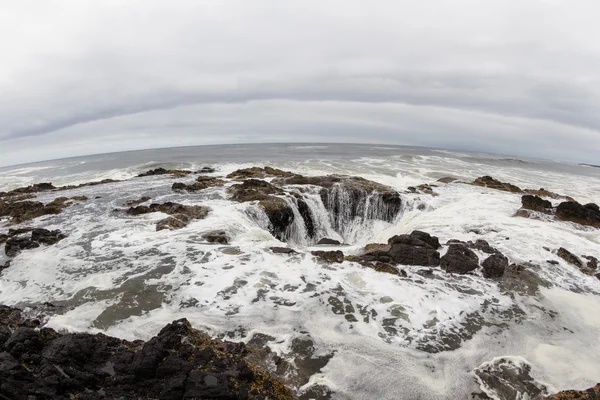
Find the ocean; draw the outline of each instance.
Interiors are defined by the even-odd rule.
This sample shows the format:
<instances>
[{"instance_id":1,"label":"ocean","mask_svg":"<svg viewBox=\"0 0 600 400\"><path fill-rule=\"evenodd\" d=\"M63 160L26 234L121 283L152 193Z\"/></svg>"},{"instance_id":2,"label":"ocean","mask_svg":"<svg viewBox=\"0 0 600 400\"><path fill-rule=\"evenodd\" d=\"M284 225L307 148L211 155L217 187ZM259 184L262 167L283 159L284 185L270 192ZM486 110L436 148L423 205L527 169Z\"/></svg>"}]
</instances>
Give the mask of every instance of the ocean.
<instances>
[{"instance_id":1,"label":"ocean","mask_svg":"<svg viewBox=\"0 0 600 400\"><path fill-rule=\"evenodd\" d=\"M600 168L553 161L491 154L401 146L342 144L246 144L156 149L86 156L0 168L0 192L46 181L60 187L111 178L119 182L37 194L37 200L47 203L59 196L87 196L56 215L49 215L17 225L61 230L67 237L54 245L22 251L0 275L0 304L32 309L48 302L55 306L45 322L53 329L107 334L127 339L148 339L173 320L186 317L194 327L229 340L256 343L259 339L285 359L293 361L308 351L319 367L304 367L306 377L289 380L299 394L318 399L442 399L505 398L475 371L508 365L530 371L532 385L549 391L587 388L600 381L600 280L586 274L555 255L562 246L574 254L600 257L600 230L560 221L514 217L521 204L521 195L463 183L487 175L523 188L544 189L573 197L582 204L600 201ZM392 220L373 218L346 218L340 226L314 189L295 187L296 197L304 199L315 222L316 237L307 237L307 229L297 217L284 240L275 237L264 214L255 202L241 203L230 200L227 188L237 182L226 179L226 184L188 193L170 189L175 182L193 183L197 175L136 177L154 168L197 170L207 166L216 169L206 176L223 177L241 168L269 166L307 176L351 175L389 186L400 193L402 208ZM411 233L416 229L437 236L441 242L485 240L515 264L528 265L544 284L530 284L530 291L510 290L476 272L464 275L448 274L437 268L402 266L406 276L382 273L349 261L327 265L310 254L314 250L341 250L346 255L359 254L368 243L386 243L391 236ZM209 207L208 215L176 230L156 230L156 223L166 216L160 212L134 216L123 213L125 202L146 196L156 203L172 202ZM203 235L215 231L223 232L230 238L227 244L207 243ZM344 244L323 246L315 244L320 237L334 238ZM433 194L407 189L430 183ZM277 254L270 247L292 247L295 253ZM456 178L458 182L438 183L443 176ZM0 223L0 234L9 230L9 225ZM530 398L516 390L520 399ZM0 265L9 258L1 254Z\"/></svg>"}]
</instances>

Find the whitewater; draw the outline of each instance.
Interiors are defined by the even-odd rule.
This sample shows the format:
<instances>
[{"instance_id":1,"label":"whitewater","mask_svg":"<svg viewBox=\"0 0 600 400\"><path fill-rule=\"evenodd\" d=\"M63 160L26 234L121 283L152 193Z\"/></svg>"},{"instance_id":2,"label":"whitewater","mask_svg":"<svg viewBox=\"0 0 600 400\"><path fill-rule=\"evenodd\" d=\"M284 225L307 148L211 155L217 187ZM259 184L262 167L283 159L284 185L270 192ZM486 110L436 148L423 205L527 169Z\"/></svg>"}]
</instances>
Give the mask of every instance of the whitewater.
<instances>
[{"instance_id":1,"label":"whitewater","mask_svg":"<svg viewBox=\"0 0 600 400\"><path fill-rule=\"evenodd\" d=\"M89 200L75 203L59 214L46 216L18 225L60 230L68 236L55 245L22 251L0 275L0 304L33 310L48 302L56 306L44 322L58 331L100 332L126 339L149 339L171 321L186 317L194 327L229 340L265 343L287 361L298 359L298 342L309 343L310 356L321 364L294 388L300 396L322 399L437 399L504 398L474 373L500 359L516 367L527 365L535 384L551 393L565 389L585 389L600 381L600 279L586 275L551 252L563 246L575 254L600 257L600 230L571 223L514 217L521 204L521 195L462 183L486 175L526 188L541 188L573 197L582 204L600 201L600 169L576 164L481 153L394 146L319 144L277 144L192 147L105 154L0 168L0 192L40 182L52 182L56 187L113 178L121 181L56 193L40 192L35 199L47 203L59 196L86 196ZM216 169L206 176L223 177L241 168L270 166L306 176L345 175L360 177L391 187L400 193L403 207L391 222L379 217L377 198L367 199L363 218L335 220L315 189L298 187L297 195L309 205L317 237L339 240L343 245L317 245L302 223L294 223L283 242L269 232L269 221L257 204L230 201L227 190L235 181L191 193L172 191L173 182L192 183L197 175L176 178L170 175L140 177L136 175L155 168L198 170L206 166ZM435 267L401 266L407 276L382 273L350 261L328 265L310 254L314 250L341 250L347 255L359 254L368 243L386 243L393 235L408 234L416 229L437 236L442 244L453 239L465 241L485 240L516 264L528 264L548 284L528 293L508 292L479 272L467 275L448 274ZM172 202L209 207L209 215L177 230L156 230L156 223L166 216L160 212L134 216L117 212L127 201L149 196L154 203ZM230 238L228 244L206 243L204 233L222 230ZM408 189L422 184L433 184L434 195ZM292 247L295 253L277 254L270 247ZM296 201L286 198L295 214L299 212ZM459 182L441 183L437 179L450 176ZM9 229L0 222L0 234ZM0 266L8 258L0 254Z\"/></svg>"}]
</instances>

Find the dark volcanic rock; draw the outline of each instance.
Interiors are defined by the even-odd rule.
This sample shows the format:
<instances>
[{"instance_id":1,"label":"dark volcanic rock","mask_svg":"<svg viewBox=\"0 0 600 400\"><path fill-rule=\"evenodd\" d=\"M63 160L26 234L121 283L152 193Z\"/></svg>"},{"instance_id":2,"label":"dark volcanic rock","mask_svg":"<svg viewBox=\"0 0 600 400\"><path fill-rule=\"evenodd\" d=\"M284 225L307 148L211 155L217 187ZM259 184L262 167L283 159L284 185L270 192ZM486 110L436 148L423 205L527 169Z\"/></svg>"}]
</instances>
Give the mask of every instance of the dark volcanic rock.
<instances>
[{"instance_id":1,"label":"dark volcanic rock","mask_svg":"<svg viewBox=\"0 0 600 400\"><path fill-rule=\"evenodd\" d=\"M548 400L600 400L600 382L597 385L591 388L583 390L570 390L562 391L558 393L548 396L543 399Z\"/></svg>"},{"instance_id":2,"label":"dark volcanic rock","mask_svg":"<svg viewBox=\"0 0 600 400\"><path fill-rule=\"evenodd\" d=\"M213 232L208 232L202 235L202 238L208 242L211 243L228 244L229 242L229 238L226 232L222 231L215 231Z\"/></svg>"},{"instance_id":3,"label":"dark volcanic rock","mask_svg":"<svg viewBox=\"0 0 600 400\"><path fill-rule=\"evenodd\" d=\"M0 217L5 216L11 217L11 223L16 224L45 215L55 215L61 213L63 209L72 204L67 197L60 197L47 204L36 201L22 201L12 202L0 200Z\"/></svg>"},{"instance_id":4,"label":"dark volcanic rock","mask_svg":"<svg viewBox=\"0 0 600 400\"><path fill-rule=\"evenodd\" d=\"M443 270L449 273L455 273L464 274L473 271L479 267L479 260L476 254L471 250L465 246L460 244L451 244L448 249L447 253L440 259L440 265Z\"/></svg>"},{"instance_id":5,"label":"dark volcanic rock","mask_svg":"<svg viewBox=\"0 0 600 400\"><path fill-rule=\"evenodd\" d=\"M488 254L493 254L498 253L498 250L493 247L485 240L481 239L478 239L474 242L469 241L467 244L471 249L476 249Z\"/></svg>"},{"instance_id":6,"label":"dark volcanic rock","mask_svg":"<svg viewBox=\"0 0 600 400\"><path fill-rule=\"evenodd\" d=\"M169 174L176 176L183 176L187 175L191 173L191 171L185 170L168 170L164 168L160 167L155 169L147 171L136 176L138 177L142 177L153 176Z\"/></svg>"},{"instance_id":7,"label":"dark volcanic rock","mask_svg":"<svg viewBox=\"0 0 600 400\"><path fill-rule=\"evenodd\" d=\"M125 201L124 206L133 207L131 206L136 206L140 204L148 201L152 199L148 196L144 196L139 199Z\"/></svg>"},{"instance_id":8,"label":"dark volcanic rock","mask_svg":"<svg viewBox=\"0 0 600 400\"><path fill-rule=\"evenodd\" d=\"M524 192L533 195L552 198L553 199L562 199L570 201L574 201L573 197L563 195L550 191L547 190L543 188L539 188L541 189L525 189Z\"/></svg>"},{"instance_id":9,"label":"dark volcanic rock","mask_svg":"<svg viewBox=\"0 0 600 400\"><path fill-rule=\"evenodd\" d=\"M524 195L521 200L522 202L522 208L531 210L544 212L548 212L548 209L552 209L552 205L550 201L542 199L543 198L533 195Z\"/></svg>"},{"instance_id":10,"label":"dark volcanic rock","mask_svg":"<svg viewBox=\"0 0 600 400\"><path fill-rule=\"evenodd\" d=\"M338 251L315 251L311 252L311 254L329 263L342 263L344 260L344 255L342 251L336 250Z\"/></svg>"},{"instance_id":11,"label":"dark volcanic rock","mask_svg":"<svg viewBox=\"0 0 600 400\"><path fill-rule=\"evenodd\" d=\"M203 206L189 205L183 205L178 203L168 202L162 203L164 204L153 203L149 206L139 206L131 207L125 211L130 215L140 215L155 212L162 212L170 215L171 216L157 222L156 229L158 231L166 229L173 230L185 227L192 219L201 219L205 218L209 211L209 208Z\"/></svg>"},{"instance_id":12,"label":"dark volcanic rock","mask_svg":"<svg viewBox=\"0 0 600 400\"><path fill-rule=\"evenodd\" d=\"M509 266L508 259L504 255L497 253L499 254L493 254L486 259L482 262L483 272L483 276L487 278L496 277L501 277L504 273L505 269Z\"/></svg>"},{"instance_id":13,"label":"dark volcanic rock","mask_svg":"<svg viewBox=\"0 0 600 400\"><path fill-rule=\"evenodd\" d=\"M524 192L520 188L514 185L507 183L501 182L495 179L490 176L483 176L476 179L472 182L473 185L485 187L515 193L519 193Z\"/></svg>"},{"instance_id":14,"label":"dark volcanic rock","mask_svg":"<svg viewBox=\"0 0 600 400\"><path fill-rule=\"evenodd\" d=\"M297 253L294 249L286 247L271 247L270 249L273 253L278 254L297 254Z\"/></svg>"},{"instance_id":15,"label":"dark volcanic rock","mask_svg":"<svg viewBox=\"0 0 600 400\"><path fill-rule=\"evenodd\" d=\"M243 183L234 185L228 188L228 192L232 195L231 199L239 202L258 201L271 198L271 195L280 195L284 193L283 190L266 181L255 179L246 179Z\"/></svg>"},{"instance_id":16,"label":"dark volcanic rock","mask_svg":"<svg viewBox=\"0 0 600 400\"><path fill-rule=\"evenodd\" d=\"M445 177L438 179L438 182L445 183L451 183L457 181L457 179L453 177Z\"/></svg>"},{"instance_id":17,"label":"dark volcanic rock","mask_svg":"<svg viewBox=\"0 0 600 400\"><path fill-rule=\"evenodd\" d=\"M263 168L259 167L253 167L244 169L240 169L233 172L226 176L231 179L265 178L268 177L288 177L295 176L295 174L291 172L278 169L267 166Z\"/></svg>"},{"instance_id":18,"label":"dark volcanic rock","mask_svg":"<svg viewBox=\"0 0 600 400\"><path fill-rule=\"evenodd\" d=\"M172 190L177 191L184 190L189 192L193 192L211 187L221 186L225 184L225 181L217 178L204 176L199 176L194 183L190 184L186 184L181 182L174 183L172 186Z\"/></svg>"},{"instance_id":19,"label":"dark volcanic rock","mask_svg":"<svg viewBox=\"0 0 600 400\"><path fill-rule=\"evenodd\" d=\"M27 322L22 320L17 310L0 306L0 345L4 350L0 355L0 398L17 400L44 399L120 399L124 400L151 399L232 399L281 400L294 398L292 393L266 372L246 360L256 351L242 343L234 343L211 338L206 334L192 328L186 319L178 320L164 327L159 334L145 343L141 341L129 342L101 334L59 334L51 329L34 330L27 326Z\"/></svg>"},{"instance_id":20,"label":"dark volcanic rock","mask_svg":"<svg viewBox=\"0 0 600 400\"><path fill-rule=\"evenodd\" d=\"M48 245L52 245L65 238L67 235L62 234L60 230L56 230L50 231L45 229L38 228L31 230L31 235L28 237L19 237L13 236L6 241L5 250L6 255L10 257L15 257L19 252L23 250L36 248L40 246L40 244Z\"/></svg>"},{"instance_id":21,"label":"dark volcanic rock","mask_svg":"<svg viewBox=\"0 0 600 400\"><path fill-rule=\"evenodd\" d=\"M340 243L338 240L327 238L321 238L317 243L317 245L341 245L341 241Z\"/></svg>"},{"instance_id":22,"label":"dark volcanic rock","mask_svg":"<svg viewBox=\"0 0 600 400\"><path fill-rule=\"evenodd\" d=\"M397 264L427 266L438 266L440 262L440 254L436 249L440 247L438 239L420 231L415 231L408 235L398 235L391 238L388 241L390 248L387 253L392 261ZM377 251L368 254L379 254Z\"/></svg>"},{"instance_id":23,"label":"dark volcanic rock","mask_svg":"<svg viewBox=\"0 0 600 400\"><path fill-rule=\"evenodd\" d=\"M198 171L199 174L203 174L212 173L216 172L216 169L212 167L203 167L202 169Z\"/></svg>"},{"instance_id":24,"label":"dark volcanic rock","mask_svg":"<svg viewBox=\"0 0 600 400\"><path fill-rule=\"evenodd\" d=\"M600 227L600 212L595 204L591 203L584 206L576 202L561 202L556 209L556 217L561 220L578 223L582 225L590 226L598 228Z\"/></svg>"},{"instance_id":25,"label":"dark volcanic rock","mask_svg":"<svg viewBox=\"0 0 600 400\"><path fill-rule=\"evenodd\" d=\"M564 248L563 249L562 247L558 249L557 254L559 257L571 264L579 268L582 268L584 264L583 263L579 258Z\"/></svg>"},{"instance_id":26,"label":"dark volcanic rock","mask_svg":"<svg viewBox=\"0 0 600 400\"><path fill-rule=\"evenodd\" d=\"M421 240L431 247L437 250L441 247L438 237L432 236L428 233L422 231L416 230L415 230L409 235L411 236Z\"/></svg>"},{"instance_id":27,"label":"dark volcanic rock","mask_svg":"<svg viewBox=\"0 0 600 400\"><path fill-rule=\"evenodd\" d=\"M534 379L531 375L531 366L525 362L520 360L516 360L510 357L498 357L492 361L483 364L475 370L475 373L488 393L492 392L496 398L505 399L521 399L523 394L528 396L525 398L537 399L541 396L548 394L548 388L544 385Z\"/></svg>"},{"instance_id":28,"label":"dark volcanic rock","mask_svg":"<svg viewBox=\"0 0 600 400\"><path fill-rule=\"evenodd\" d=\"M48 191L56 189L52 183L45 182L47 183L39 183L35 184L25 187L18 188L8 192L1 192L3 193L0 197L16 196L18 195L35 193L40 192Z\"/></svg>"}]
</instances>

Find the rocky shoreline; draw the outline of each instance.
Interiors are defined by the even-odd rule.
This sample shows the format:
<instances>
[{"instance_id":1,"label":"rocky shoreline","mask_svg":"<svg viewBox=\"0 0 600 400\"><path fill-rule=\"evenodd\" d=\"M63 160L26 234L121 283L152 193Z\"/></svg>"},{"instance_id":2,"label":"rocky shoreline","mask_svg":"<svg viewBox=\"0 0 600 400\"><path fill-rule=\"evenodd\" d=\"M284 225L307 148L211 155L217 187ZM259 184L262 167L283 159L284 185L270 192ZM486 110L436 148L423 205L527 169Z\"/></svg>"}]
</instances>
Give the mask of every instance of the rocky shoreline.
<instances>
[{"instance_id":1,"label":"rocky shoreline","mask_svg":"<svg viewBox=\"0 0 600 400\"><path fill-rule=\"evenodd\" d=\"M219 340L192 328L187 319L179 320L165 326L158 335L146 342L129 342L100 334L62 333L43 327L40 321L25 318L18 309L0 306L0 400L65 398L94 399L122 398L193 399L292 399L299 395L294 390L307 382L310 376L297 371L298 365L281 360L264 344L257 346ZM198 171L155 169L139 174L136 179L164 175L177 179L197 175L192 182L175 182L170 189L175 193L191 193L222 186L229 202L256 204L267 216L270 233L282 242L289 242L295 226L300 221L306 237L322 249L305 253L325 266L350 262L375 271L403 278L407 276L406 267L420 267L411 271L424 277L432 276L434 270L444 274L477 276L496 283L503 293L533 295L541 287L552 286L536 272L541 266L511 260L491 244L481 239L466 241L452 239L442 243L434 234L418 230L390 237L386 243L370 243L359 253L346 254L343 248L328 249L324 246L343 246L339 240L319 236L314 215L307 204L306 193L318 196L331 218L332 226L340 233L348 221L360 218L392 222L401 214L404 200L401 193L387 186L358 177L335 175L309 177L269 167L253 167L235 171L225 177L207 176L217 171L208 167ZM21 226L0 234L6 256L10 258L0 269L0 274L20 252L42 246L52 246L64 239L69 233L21 225L47 215L57 215L76 202L89 201L85 196L59 197L46 204L33 200L37 193L48 193L117 182L112 179L73 186L56 187L50 183L41 183L0 193L0 216L5 218L4 226ZM600 229L600 209L595 203L581 204L568 196L541 189L524 189L485 175L467 184L507 192L521 197L521 207L514 216L551 222L569 223L581 230ZM212 210L201 204L188 205L175 202L152 202L150 196L126 201L115 213L130 218L152 213L162 213L168 216L156 223L156 231L182 229L193 221L206 218ZM568 391L545 397L549 393L529 385L525 372L503 394L507 400L515 397L514 387L520 387L534 399L600 399L600 385L585 391ZM574 254L565 247L554 249L547 248L550 265L562 260L591 278L600 278L597 258L591 254ZM502 392L507 370L489 367L476 375ZM436 182L408 188L406 192L434 196L437 185L466 184L448 176ZM225 231L201 232L201 238L210 244L228 244L230 239ZM348 322L356 321L354 314L346 311L354 306L329 298L335 314L343 314ZM452 350L460 346L462 338L443 346L424 344L416 347L431 353ZM272 247L270 251L287 258L299 253L292 247ZM329 398L328 389L317 398ZM312 373L319 371L323 365L318 363ZM291 382L290 375L303 377Z\"/></svg>"}]
</instances>

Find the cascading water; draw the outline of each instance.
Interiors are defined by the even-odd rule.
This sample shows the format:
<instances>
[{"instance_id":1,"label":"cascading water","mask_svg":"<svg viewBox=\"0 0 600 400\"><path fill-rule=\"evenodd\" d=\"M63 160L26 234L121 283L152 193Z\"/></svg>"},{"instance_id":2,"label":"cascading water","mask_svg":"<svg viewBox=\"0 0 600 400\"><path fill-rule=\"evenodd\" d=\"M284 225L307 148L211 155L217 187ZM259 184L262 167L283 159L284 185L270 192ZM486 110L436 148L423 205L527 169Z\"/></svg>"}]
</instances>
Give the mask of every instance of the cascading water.
<instances>
[{"instance_id":1,"label":"cascading water","mask_svg":"<svg viewBox=\"0 0 600 400\"><path fill-rule=\"evenodd\" d=\"M395 193L382 193L353 188L349 189L340 184L336 184L329 188L320 188L316 186L308 186L292 188L283 198L293 214L293 220L287 227L282 239L294 246L304 247L313 245L323 238L335 239L345 243L351 243L366 242L383 223L393 223L401 213L402 207L399 195Z\"/></svg>"}]
</instances>

